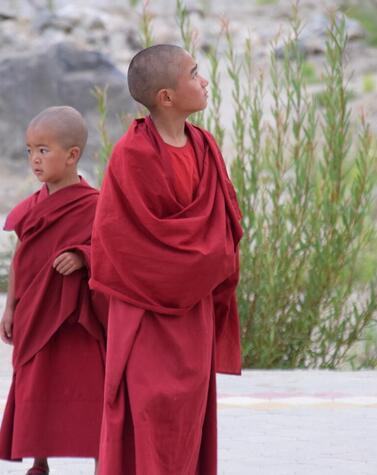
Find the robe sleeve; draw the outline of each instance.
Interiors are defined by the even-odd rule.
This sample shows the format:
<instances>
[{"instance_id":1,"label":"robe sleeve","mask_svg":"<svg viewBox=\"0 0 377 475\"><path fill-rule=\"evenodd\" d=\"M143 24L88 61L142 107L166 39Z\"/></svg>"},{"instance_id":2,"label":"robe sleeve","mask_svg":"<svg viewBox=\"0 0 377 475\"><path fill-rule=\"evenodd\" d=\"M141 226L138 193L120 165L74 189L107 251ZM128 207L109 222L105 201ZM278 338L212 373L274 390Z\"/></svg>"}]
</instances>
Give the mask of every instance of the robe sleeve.
<instances>
[{"instance_id":1,"label":"robe sleeve","mask_svg":"<svg viewBox=\"0 0 377 475\"><path fill-rule=\"evenodd\" d=\"M87 270L89 275L90 275L91 269L91 247L90 245L82 244L83 245L79 245L71 246L58 253L59 255L63 253L64 252L68 252L70 251L79 253L83 258L84 260L84 264Z\"/></svg>"},{"instance_id":2,"label":"robe sleeve","mask_svg":"<svg viewBox=\"0 0 377 475\"><path fill-rule=\"evenodd\" d=\"M6 218L3 229L6 231L15 231L16 227L19 222L28 212L32 208L33 204L33 197L28 197L15 206L10 212Z\"/></svg>"}]
</instances>

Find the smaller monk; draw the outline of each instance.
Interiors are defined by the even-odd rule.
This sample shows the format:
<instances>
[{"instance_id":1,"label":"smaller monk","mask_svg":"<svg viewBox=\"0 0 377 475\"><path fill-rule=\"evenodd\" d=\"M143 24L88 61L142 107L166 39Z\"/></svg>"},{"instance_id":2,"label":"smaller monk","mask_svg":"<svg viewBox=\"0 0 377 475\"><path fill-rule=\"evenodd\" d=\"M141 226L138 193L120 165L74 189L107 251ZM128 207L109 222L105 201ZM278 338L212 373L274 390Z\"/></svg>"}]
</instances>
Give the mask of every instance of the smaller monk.
<instances>
[{"instance_id":1,"label":"smaller monk","mask_svg":"<svg viewBox=\"0 0 377 475\"><path fill-rule=\"evenodd\" d=\"M234 189L228 177L220 150L211 134L187 121L189 115L206 108L208 82L200 73L195 59L185 50L175 45L156 45L140 51L132 60L128 70L128 83L131 95L149 110L149 115L134 121L115 147L106 172L95 218L92 249L93 267L90 285L110 297L106 366L104 411L100 446L99 475L217 475L216 386L215 371L238 374L241 370L239 324L235 293L238 277L238 244L241 237L240 214Z\"/></svg>"},{"instance_id":2,"label":"smaller monk","mask_svg":"<svg viewBox=\"0 0 377 475\"><path fill-rule=\"evenodd\" d=\"M77 166L87 140L87 127L80 113L71 107L49 107L36 116L27 127L26 139L29 164L34 174L43 185L41 189L24 200L11 211L5 223L5 230L14 230L19 238L11 266L6 306L0 325L0 337L6 343L13 344L13 379L0 431L0 458L8 460L20 460L25 457L34 457L34 465L27 471L27 475L45 475L49 473L48 457L92 457L96 459L98 455L100 427L103 399L104 365L104 329L106 303L90 292L89 287L91 233L98 193L78 175Z\"/></svg>"}]
</instances>

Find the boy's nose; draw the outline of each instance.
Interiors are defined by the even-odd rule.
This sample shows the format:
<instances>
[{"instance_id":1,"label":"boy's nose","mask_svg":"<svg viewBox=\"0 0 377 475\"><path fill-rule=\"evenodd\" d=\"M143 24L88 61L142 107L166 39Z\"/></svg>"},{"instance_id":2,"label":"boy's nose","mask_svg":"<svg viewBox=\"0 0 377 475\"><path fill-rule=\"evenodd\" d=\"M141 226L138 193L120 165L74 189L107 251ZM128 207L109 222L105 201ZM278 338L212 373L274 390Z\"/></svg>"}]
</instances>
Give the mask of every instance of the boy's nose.
<instances>
[{"instance_id":1,"label":"boy's nose","mask_svg":"<svg viewBox=\"0 0 377 475\"><path fill-rule=\"evenodd\" d=\"M40 157L38 152L37 151L35 152L31 152L29 156L30 161L33 163L39 163L40 161Z\"/></svg>"},{"instance_id":2,"label":"boy's nose","mask_svg":"<svg viewBox=\"0 0 377 475\"><path fill-rule=\"evenodd\" d=\"M208 80L206 79L202 76L200 76L201 83L202 87L206 87L208 84Z\"/></svg>"}]
</instances>

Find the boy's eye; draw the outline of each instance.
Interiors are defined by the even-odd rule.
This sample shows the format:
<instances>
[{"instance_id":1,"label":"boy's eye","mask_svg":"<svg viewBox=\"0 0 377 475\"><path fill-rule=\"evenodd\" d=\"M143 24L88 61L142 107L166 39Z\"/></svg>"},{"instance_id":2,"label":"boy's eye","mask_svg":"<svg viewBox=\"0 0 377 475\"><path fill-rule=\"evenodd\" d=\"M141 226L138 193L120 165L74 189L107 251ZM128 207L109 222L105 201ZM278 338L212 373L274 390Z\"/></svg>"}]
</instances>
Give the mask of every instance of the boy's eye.
<instances>
[{"instance_id":1,"label":"boy's eye","mask_svg":"<svg viewBox=\"0 0 377 475\"><path fill-rule=\"evenodd\" d=\"M42 154L44 154L48 152L48 149L44 147L40 147L39 149L39 153Z\"/></svg>"},{"instance_id":2,"label":"boy's eye","mask_svg":"<svg viewBox=\"0 0 377 475\"><path fill-rule=\"evenodd\" d=\"M26 152L27 156L30 156L31 152L31 149L30 148L26 148Z\"/></svg>"}]
</instances>

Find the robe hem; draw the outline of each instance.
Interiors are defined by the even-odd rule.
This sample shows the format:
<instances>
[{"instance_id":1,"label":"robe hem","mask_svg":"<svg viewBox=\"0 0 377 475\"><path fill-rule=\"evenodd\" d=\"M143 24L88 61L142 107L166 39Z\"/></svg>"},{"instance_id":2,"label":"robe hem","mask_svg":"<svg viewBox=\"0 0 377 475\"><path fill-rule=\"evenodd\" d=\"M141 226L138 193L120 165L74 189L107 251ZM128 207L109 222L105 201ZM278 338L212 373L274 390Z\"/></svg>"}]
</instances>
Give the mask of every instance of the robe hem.
<instances>
[{"instance_id":1,"label":"robe hem","mask_svg":"<svg viewBox=\"0 0 377 475\"><path fill-rule=\"evenodd\" d=\"M233 371L229 370L226 370L216 369L216 373L219 374L231 375L236 376L242 376L242 369L238 371L238 370Z\"/></svg>"}]
</instances>

